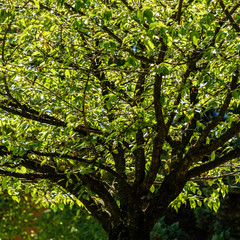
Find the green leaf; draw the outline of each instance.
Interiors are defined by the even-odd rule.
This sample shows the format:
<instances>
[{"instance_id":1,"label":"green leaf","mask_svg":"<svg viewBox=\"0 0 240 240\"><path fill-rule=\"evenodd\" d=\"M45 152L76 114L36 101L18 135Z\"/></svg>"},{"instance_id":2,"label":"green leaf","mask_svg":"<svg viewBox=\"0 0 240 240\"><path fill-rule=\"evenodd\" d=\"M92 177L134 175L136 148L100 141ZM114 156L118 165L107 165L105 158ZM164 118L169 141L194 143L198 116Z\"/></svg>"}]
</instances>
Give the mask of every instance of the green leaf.
<instances>
[{"instance_id":1,"label":"green leaf","mask_svg":"<svg viewBox=\"0 0 240 240\"><path fill-rule=\"evenodd\" d=\"M76 204L80 207L83 207L83 203L79 200L76 200Z\"/></svg>"},{"instance_id":2,"label":"green leaf","mask_svg":"<svg viewBox=\"0 0 240 240\"><path fill-rule=\"evenodd\" d=\"M83 5L81 1L76 1L75 6L75 10L78 11Z\"/></svg>"},{"instance_id":3,"label":"green leaf","mask_svg":"<svg viewBox=\"0 0 240 240\"><path fill-rule=\"evenodd\" d=\"M212 0L206 0L206 6L209 7L211 3Z\"/></svg>"},{"instance_id":4,"label":"green leaf","mask_svg":"<svg viewBox=\"0 0 240 240\"><path fill-rule=\"evenodd\" d=\"M111 100L110 99L106 101L106 106L108 110L111 108Z\"/></svg>"},{"instance_id":5,"label":"green leaf","mask_svg":"<svg viewBox=\"0 0 240 240\"><path fill-rule=\"evenodd\" d=\"M108 22L110 20L112 16L112 12L108 10L105 10L103 15L104 19L106 19Z\"/></svg>"},{"instance_id":6,"label":"green leaf","mask_svg":"<svg viewBox=\"0 0 240 240\"><path fill-rule=\"evenodd\" d=\"M199 39L199 35L198 32L194 31L191 33L191 35L192 41L195 46L198 46Z\"/></svg>"},{"instance_id":7,"label":"green leaf","mask_svg":"<svg viewBox=\"0 0 240 240\"><path fill-rule=\"evenodd\" d=\"M159 23L158 22L154 22L149 25L149 30L153 30L159 27Z\"/></svg>"},{"instance_id":8,"label":"green leaf","mask_svg":"<svg viewBox=\"0 0 240 240\"><path fill-rule=\"evenodd\" d=\"M234 90L233 90L232 94L235 99L239 99L239 97L240 95L238 90L236 89Z\"/></svg>"},{"instance_id":9,"label":"green leaf","mask_svg":"<svg viewBox=\"0 0 240 240\"><path fill-rule=\"evenodd\" d=\"M40 1L38 0L34 0L34 2L37 8L40 9Z\"/></svg>"},{"instance_id":10,"label":"green leaf","mask_svg":"<svg viewBox=\"0 0 240 240\"><path fill-rule=\"evenodd\" d=\"M214 160L215 158L215 152L212 152L211 155L211 160Z\"/></svg>"},{"instance_id":11,"label":"green leaf","mask_svg":"<svg viewBox=\"0 0 240 240\"><path fill-rule=\"evenodd\" d=\"M131 57L130 56L127 60L130 65L135 66L137 65L137 60L135 58Z\"/></svg>"},{"instance_id":12,"label":"green leaf","mask_svg":"<svg viewBox=\"0 0 240 240\"><path fill-rule=\"evenodd\" d=\"M104 48L108 50L110 46L110 44L111 43L107 42L105 43L104 44Z\"/></svg>"},{"instance_id":13,"label":"green leaf","mask_svg":"<svg viewBox=\"0 0 240 240\"><path fill-rule=\"evenodd\" d=\"M152 22L153 14L153 13L150 9L146 9L143 14L145 18L146 17L148 21L148 22Z\"/></svg>"},{"instance_id":14,"label":"green leaf","mask_svg":"<svg viewBox=\"0 0 240 240\"><path fill-rule=\"evenodd\" d=\"M15 195L13 195L12 198L13 200L19 203L20 201L20 197Z\"/></svg>"},{"instance_id":15,"label":"green leaf","mask_svg":"<svg viewBox=\"0 0 240 240\"><path fill-rule=\"evenodd\" d=\"M155 47L153 43L149 38L146 42L145 40L145 43L146 47L150 50L154 50Z\"/></svg>"},{"instance_id":16,"label":"green leaf","mask_svg":"<svg viewBox=\"0 0 240 240\"><path fill-rule=\"evenodd\" d=\"M58 207L55 203L51 203L50 208L55 212L57 212L58 208Z\"/></svg>"},{"instance_id":17,"label":"green leaf","mask_svg":"<svg viewBox=\"0 0 240 240\"><path fill-rule=\"evenodd\" d=\"M110 42L110 47L115 50L117 47L116 43L114 42Z\"/></svg>"},{"instance_id":18,"label":"green leaf","mask_svg":"<svg viewBox=\"0 0 240 240\"><path fill-rule=\"evenodd\" d=\"M70 72L67 68L65 71L65 76L66 78L70 78L71 76Z\"/></svg>"},{"instance_id":19,"label":"green leaf","mask_svg":"<svg viewBox=\"0 0 240 240\"><path fill-rule=\"evenodd\" d=\"M57 5L62 7L65 1L66 0L57 0Z\"/></svg>"},{"instance_id":20,"label":"green leaf","mask_svg":"<svg viewBox=\"0 0 240 240\"><path fill-rule=\"evenodd\" d=\"M142 10L138 10L137 12L136 10L136 15L140 22L142 22L144 19L144 15Z\"/></svg>"},{"instance_id":21,"label":"green leaf","mask_svg":"<svg viewBox=\"0 0 240 240\"><path fill-rule=\"evenodd\" d=\"M30 191L30 189L26 184L25 188L25 192L27 195Z\"/></svg>"},{"instance_id":22,"label":"green leaf","mask_svg":"<svg viewBox=\"0 0 240 240\"><path fill-rule=\"evenodd\" d=\"M152 185L150 189L151 192L154 193L155 189L154 185Z\"/></svg>"},{"instance_id":23,"label":"green leaf","mask_svg":"<svg viewBox=\"0 0 240 240\"><path fill-rule=\"evenodd\" d=\"M171 36L167 33L168 34L165 34L163 38L163 42L167 45L169 46L167 47L171 47L172 46L173 40Z\"/></svg>"},{"instance_id":24,"label":"green leaf","mask_svg":"<svg viewBox=\"0 0 240 240\"><path fill-rule=\"evenodd\" d=\"M111 97L110 100L110 101L114 103L115 102L118 100L118 97L115 95Z\"/></svg>"},{"instance_id":25,"label":"green leaf","mask_svg":"<svg viewBox=\"0 0 240 240\"><path fill-rule=\"evenodd\" d=\"M59 202L58 205L58 210L59 208L62 212L63 211L65 206L63 202Z\"/></svg>"},{"instance_id":26,"label":"green leaf","mask_svg":"<svg viewBox=\"0 0 240 240\"><path fill-rule=\"evenodd\" d=\"M7 184L9 180L9 176L8 178L7 176L3 178L2 183L2 188L3 192L7 187Z\"/></svg>"},{"instance_id":27,"label":"green leaf","mask_svg":"<svg viewBox=\"0 0 240 240\"><path fill-rule=\"evenodd\" d=\"M190 199L189 201L190 203L190 207L193 209L195 209L197 205L195 200L194 199Z\"/></svg>"},{"instance_id":28,"label":"green leaf","mask_svg":"<svg viewBox=\"0 0 240 240\"><path fill-rule=\"evenodd\" d=\"M155 72L159 74L161 74L168 75L170 71L170 65L166 63L163 63L159 65L155 68Z\"/></svg>"},{"instance_id":29,"label":"green leaf","mask_svg":"<svg viewBox=\"0 0 240 240\"><path fill-rule=\"evenodd\" d=\"M18 154L19 148L19 147L14 147L12 153L14 156L17 152Z\"/></svg>"}]
</instances>

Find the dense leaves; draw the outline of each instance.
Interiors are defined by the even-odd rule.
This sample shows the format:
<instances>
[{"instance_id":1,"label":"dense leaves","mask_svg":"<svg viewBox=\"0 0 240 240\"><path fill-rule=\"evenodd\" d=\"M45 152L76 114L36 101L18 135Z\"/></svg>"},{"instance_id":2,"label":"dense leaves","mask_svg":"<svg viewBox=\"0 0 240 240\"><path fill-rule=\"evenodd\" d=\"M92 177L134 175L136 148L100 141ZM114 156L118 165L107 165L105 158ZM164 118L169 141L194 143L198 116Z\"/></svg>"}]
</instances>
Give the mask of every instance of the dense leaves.
<instances>
[{"instance_id":1,"label":"dense leaves","mask_svg":"<svg viewBox=\"0 0 240 240\"><path fill-rule=\"evenodd\" d=\"M240 129L239 114L239 38L240 4L231 0L181 1L128 1L124 0L108 1L69 0L15 1L0 1L1 11L1 73L0 77L1 141L0 145L2 186L18 200L16 192L24 190L53 210L62 209L67 202L75 201L80 206L84 205L89 212L100 221L111 239L148 239L150 230L171 204L175 208L189 200L192 207L200 206L204 200L215 212L219 206L219 195L227 194L227 187L220 179L232 174L238 182L239 134ZM205 180L205 184L217 186L210 197L202 197L200 180Z\"/></svg>"}]
</instances>

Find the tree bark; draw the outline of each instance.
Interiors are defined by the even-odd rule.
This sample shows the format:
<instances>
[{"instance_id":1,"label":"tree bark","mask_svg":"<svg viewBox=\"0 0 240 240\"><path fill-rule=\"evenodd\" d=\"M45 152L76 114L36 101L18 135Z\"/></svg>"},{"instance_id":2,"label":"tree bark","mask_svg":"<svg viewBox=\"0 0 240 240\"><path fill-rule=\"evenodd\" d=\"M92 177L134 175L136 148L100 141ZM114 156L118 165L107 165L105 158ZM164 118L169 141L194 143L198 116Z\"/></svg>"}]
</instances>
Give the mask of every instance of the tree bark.
<instances>
[{"instance_id":1,"label":"tree bark","mask_svg":"<svg viewBox=\"0 0 240 240\"><path fill-rule=\"evenodd\" d=\"M122 219L119 219L119 222L114 224L112 224L112 228L109 234L109 240L150 240L150 232L146 231L145 228L142 228L140 223L140 225L138 225L137 221L134 230L127 226L127 222Z\"/></svg>"}]
</instances>

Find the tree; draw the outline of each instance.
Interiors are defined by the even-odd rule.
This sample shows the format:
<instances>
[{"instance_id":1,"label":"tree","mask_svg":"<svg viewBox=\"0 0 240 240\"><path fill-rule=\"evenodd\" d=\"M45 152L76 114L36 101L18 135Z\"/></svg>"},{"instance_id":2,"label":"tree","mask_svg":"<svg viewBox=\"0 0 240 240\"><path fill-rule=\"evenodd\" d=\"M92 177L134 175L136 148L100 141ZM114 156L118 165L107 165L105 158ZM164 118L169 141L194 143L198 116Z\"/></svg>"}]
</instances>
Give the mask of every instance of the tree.
<instances>
[{"instance_id":1,"label":"tree","mask_svg":"<svg viewBox=\"0 0 240 240\"><path fill-rule=\"evenodd\" d=\"M240 155L239 140L240 123L239 118L239 38L240 4L232 0L127 1L123 0L102 1L76 0L30 0L22 1L1 1L1 95L0 99L1 119L1 144L0 148L2 185L18 201L17 193L23 189L43 204L53 209L62 208L69 200L84 206L101 224L111 239L149 239L149 234L157 220L167 212L169 205L177 208L188 199L192 207L205 201L216 211L219 205L218 195L227 193L227 186L220 180L229 174L239 179L238 160ZM201 196L200 179L213 186L212 195L206 198ZM210 117L204 118L210 112Z\"/></svg>"}]
</instances>

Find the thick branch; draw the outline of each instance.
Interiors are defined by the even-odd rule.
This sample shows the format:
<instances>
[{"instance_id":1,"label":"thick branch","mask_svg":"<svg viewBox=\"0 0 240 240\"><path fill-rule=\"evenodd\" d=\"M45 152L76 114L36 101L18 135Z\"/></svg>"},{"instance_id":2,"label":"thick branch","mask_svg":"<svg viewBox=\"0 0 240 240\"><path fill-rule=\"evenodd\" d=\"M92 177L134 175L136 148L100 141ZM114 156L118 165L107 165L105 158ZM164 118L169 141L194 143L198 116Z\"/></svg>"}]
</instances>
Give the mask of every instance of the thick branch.
<instances>
[{"instance_id":1,"label":"thick branch","mask_svg":"<svg viewBox=\"0 0 240 240\"><path fill-rule=\"evenodd\" d=\"M117 204L114 199L106 188L103 183L91 176L87 174L83 175L79 174L79 178L81 179L84 184L88 184L92 187L90 188L100 196L98 197L101 197L105 203L107 208L110 212L112 214L112 218L116 220L119 219L120 215L120 210Z\"/></svg>"},{"instance_id":2,"label":"thick branch","mask_svg":"<svg viewBox=\"0 0 240 240\"><path fill-rule=\"evenodd\" d=\"M140 129L139 128L136 134L136 140L137 148L134 152L136 160L135 161L135 179L134 186L139 186L137 185L141 184L144 179L145 173L145 161L146 163L144 148L143 149L144 140L143 131ZM135 105L140 104L140 108L142 103L144 99L143 99L142 95L144 91L144 88L146 77L147 72L143 72L145 73L140 73L138 79L135 90L135 94L136 98ZM142 64L142 66L143 68L148 67L144 64Z\"/></svg>"},{"instance_id":3,"label":"thick branch","mask_svg":"<svg viewBox=\"0 0 240 240\"><path fill-rule=\"evenodd\" d=\"M6 147L4 146L0 146L0 156L5 156L10 155L15 159L22 159L21 165L25 166L25 167L36 171L39 172L39 171L43 173L50 172L55 172L56 170L55 168L51 166L46 164L42 165L40 161L31 160L28 156L28 154L35 154L33 155L43 157L58 158L71 159L75 161L84 163L89 165L94 163L91 161L75 156L74 156L67 154L62 154L55 152L54 153L48 152L44 152L32 150L28 150L24 156L19 156L15 154L12 154L12 151L8 151ZM129 189L130 186L126 183L125 179L122 175L115 171L110 167L103 164L97 162L96 164L95 162L95 166L106 171L114 176L123 184L125 189Z\"/></svg>"},{"instance_id":4,"label":"thick branch","mask_svg":"<svg viewBox=\"0 0 240 240\"><path fill-rule=\"evenodd\" d=\"M150 226L153 227L156 222L156 219L153 219L153 216L156 215L161 217L163 213L168 207L171 202L179 195L183 188L186 183L186 181L185 176L180 173L178 169L174 169L176 170L170 174L166 176L160 187L158 191L150 201L149 205L145 213L145 217Z\"/></svg>"},{"instance_id":5,"label":"thick branch","mask_svg":"<svg viewBox=\"0 0 240 240\"><path fill-rule=\"evenodd\" d=\"M192 57L188 59L187 68L186 72L183 75L181 84L178 91L178 95L176 99L175 100L174 104L174 108L170 115L170 116L166 125L167 129L168 131L172 123L174 118L176 115L176 110L178 106L179 105L182 98L182 91L186 85L187 81L187 80L192 72L197 70L196 65L197 62L202 58L204 51L200 52L198 52L194 53Z\"/></svg>"},{"instance_id":6,"label":"thick branch","mask_svg":"<svg viewBox=\"0 0 240 240\"><path fill-rule=\"evenodd\" d=\"M240 2L238 3L234 6L232 8L230 12L228 13L232 15L240 6Z\"/></svg>"},{"instance_id":7,"label":"thick branch","mask_svg":"<svg viewBox=\"0 0 240 240\"><path fill-rule=\"evenodd\" d=\"M41 166L41 164L35 161L31 160L25 156L26 157L22 157L23 161L22 160L21 165L40 173L29 173L23 174L10 171L0 170L0 175L11 176L21 179L25 179L33 181L33 180L42 179L50 180L55 182L56 184L60 179L62 183L66 181L66 174L64 173L57 173L55 172L55 168L48 166L45 165ZM120 211L114 199L108 191L100 181L91 176L86 174L84 175L78 174L78 176L85 185L89 184L94 192L98 194L104 201L107 207L111 213L113 217L113 218L117 218L119 216L120 212ZM75 184L78 182L75 176L76 175L72 175L73 179L75 179ZM5 153L4 148L3 150L2 148L0 153ZM65 186L61 184L64 188L67 188L65 184Z\"/></svg>"},{"instance_id":8,"label":"thick branch","mask_svg":"<svg viewBox=\"0 0 240 240\"><path fill-rule=\"evenodd\" d=\"M147 192L153 183L156 177L159 170L160 165L161 167L160 155L161 157L162 148L164 141L164 139L161 133L162 132L158 132L153 141L153 148L152 159L151 163L150 168L145 179L143 183L143 194Z\"/></svg>"},{"instance_id":9,"label":"thick branch","mask_svg":"<svg viewBox=\"0 0 240 240\"><path fill-rule=\"evenodd\" d=\"M19 173L11 171L8 171L0 169L0 175L5 176L9 176L14 177L20 179L25 179L30 181L34 181L39 179L54 180L52 181L56 182L60 180L64 177L65 177L65 174L50 173L44 174L46 173Z\"/></svg>"},{"instance_id":10,"label":"thick branch","mask_svg":"<svg viewBox=\"0 0 240 240\"><path fill-rule=\"evenodd\" d=\"M238 120L234 125L218 138L210 142L210 144L206 146L200 145L202 146L196 146L194 147L186 154L185 159L189 159L190 162L194 162L193 161L201 156L207 155L211 153L224 145L229 139L233 138L236 134L240 132L240 120Z\"/></svg>"},{"instance_id":11,"label":"thick branch","mask_svg":"<svg viewBox=\"0 0 240 240\"><path fill-rule=\"evenodd\" d=\"M145 158L144 147L143 149L144 139L142 130L139 129L136 134L136 138L137 148L135 152L136 159L135 162L135 179L134 186L141 184L144 179L145 173L145 162L146 162Z\"/></svg>"},{"instance_id":12,"label":"thick branch","mask_svg":"<svg viewBox=\"0 0 240 240\"><path fill-rule=\"evenodd\" d=\"M149 187L150 188L154 181L157 175L159 168L161 164L160 157L162 149L163 144L166 138L167 132L167 130L164 119L161 101L161 91L162 85L163 75L162 73L160 74L156 74L155 78L154 87L154 94L153 92L154 102L155 115L157 122L157 134L154 138L153 143L153 149L151 165L147 175L143 183L143 187L144 191L148 191ZM162 41L162 45L160 50L158 59L157 63L160 64L164 61L164 57L166 53L167 49L167 45Z\"/></svg>"},{"instance_id":13,"label":"thick branch","mask_svg":"<svg viewBox=\"0 0 240 240\"><path fill-rule=\"evenodd\" d=\"M41 113L25 105L18 106L16 103L10 102L5 101L5 102L0 103L0 108L6 111L15 115L18 115L25 118L34 120L38 122L47 124L60 127L67 127L67 123L64 122L60 120L45 113L43 114L39 114ZM87 135L87 132L85 128L81 126L77 126L79 127L74 128L75 131L85 136ZM90 128L90 130L91 132L100 133L100 131L92 128ZM8 107L7 105L8 103Z\"/></svg>"},{"instance_id":14,"label":"thick branch","mask_svg":"<svg viewBox=\"0 0 240 240\"><path fill-rule=\"evenodd\" d=\"M55 168L49 165L41 165L41 163L35 160L31 159L27 156L27 153L22 156L18 156L18 155L12 153L12 151L8 151L6 147L4 146L0 146L0 156L6 156L8 155L12 156L13 159L20 159L20 165L24 166L29 169L36 171L36 172L44 174L55 173Z\"/></svg>"},{"instance_id":15,"label":"thick branch","mask_svg":"<svg viewBox=\"0 0 240 240\"><path fill-rule=\"evenodd\" d=\"M163 136L165 136L167 132L164 120L161 101L160 99L161 97L161 88L163 76L163 74L157 74L155 78L154 89L154 103L155 115L157 122L157 131L162 133Z\"/></svg>"},{"instance_id":16,"label":"thick branch","mask_svg":"<svg viewBox=\"0 0 240 240\"><path fill-rule=\"evenodd\" d=\"M201 174L217 167L233 159L240 157L240 148L233 150L221 157L209 162L202 165L198 167L196 167L190 170L186 173L186 178L189 180L194 177L200 176Z\"/></svg>"},{"instance_id":17,"label":"thick branch","mask_svg":"<svg viewBox=\"0 0 240 240\"><path fill-rule=\"evenodd\" d=\"M94 217L99 221L104 229L107 233L110 232L111 225L109 224L111 223L109 214L105 211L102 211L101 207L97 206L96 204L91 198L88 200L85 198L81 197L80 200L93 216Z\"/></svg>"}]
</instances>

